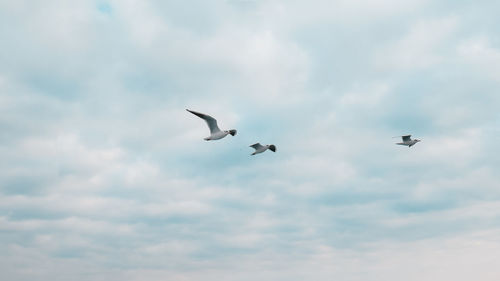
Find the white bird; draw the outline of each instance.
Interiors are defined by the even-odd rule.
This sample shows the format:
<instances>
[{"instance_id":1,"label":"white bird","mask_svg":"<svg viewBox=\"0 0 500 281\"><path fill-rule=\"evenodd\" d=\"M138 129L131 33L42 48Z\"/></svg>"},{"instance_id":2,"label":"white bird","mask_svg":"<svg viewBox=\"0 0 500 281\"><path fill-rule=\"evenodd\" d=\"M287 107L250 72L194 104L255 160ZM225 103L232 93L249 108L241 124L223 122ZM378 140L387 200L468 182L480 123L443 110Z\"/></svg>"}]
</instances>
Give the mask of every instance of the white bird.
<instances>
[{"instance_id":1,"label":"white bird","mask_svg":"<svg viewBox=\"0 0 500 281\"><path fill-rule=\"evenodd\" d=\"M272 144L270 145L262 145L259 143L255 143L255 144L248 146L253 148L256 150L250 155L253 155L264 152L265 151L268 149L274 152L276 152L276 146Z\"/></svg>"},{"instance_id":2,"label":"white bird","mask_svg":"<svg viewBox=\"0 0 500 281\"><path fill-rule=\"evenodd\" d=\"M399 145L405 145L409 147L410 147L421 141L422 140L416 139L411 140L411 135L406 135L402 136L399 137L402 137L402 142L398 143L395 144Z\"/></svg>"},{"instance_id":3,"label":"white bird","mask_svg":"<svg viewBox=\"0 0 500 281\"><path fill-rule=\"evenodd\" d=\"M189 112L203 119L207 124L210 130L210 136L203 139L207 141L221 139L223 138L229 134L233 136L235 136L237 132L238 131L234 129L228 130L223 130L225 131L220 130L217 124L217 120L212 117L208 115L186 109Z\"/></svg>"}]
</instances>

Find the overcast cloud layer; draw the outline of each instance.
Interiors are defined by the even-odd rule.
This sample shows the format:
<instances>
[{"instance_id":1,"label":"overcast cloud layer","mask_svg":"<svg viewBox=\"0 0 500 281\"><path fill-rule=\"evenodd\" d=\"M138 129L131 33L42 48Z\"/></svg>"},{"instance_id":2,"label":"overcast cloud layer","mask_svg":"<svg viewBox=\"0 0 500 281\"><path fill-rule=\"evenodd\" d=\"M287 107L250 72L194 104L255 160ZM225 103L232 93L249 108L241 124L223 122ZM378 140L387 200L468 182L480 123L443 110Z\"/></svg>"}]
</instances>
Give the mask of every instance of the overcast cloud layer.
<instances>
[{"instance_id":1,"label":"overcast cloud layer","mask_svg":"<svg viewBox=\"0 0 500 281\"><path fill-rule=\"evenodd\" d=\"M500 39L499 1L354 0L274 1L259 0L169 1L14 1L0 0L0 270L3 280L232 280L375 280L379 281L420 280L498 280L500 243ZM200 119L185 111L185 107L217 117L222 128L238 128L238 135L215 142L203 142L209 131ZM409 133L423 140L410 149L394 145L394 136ZM249 156L254 142L277 144L278 151Z\"/></svg>"}]
</instances>

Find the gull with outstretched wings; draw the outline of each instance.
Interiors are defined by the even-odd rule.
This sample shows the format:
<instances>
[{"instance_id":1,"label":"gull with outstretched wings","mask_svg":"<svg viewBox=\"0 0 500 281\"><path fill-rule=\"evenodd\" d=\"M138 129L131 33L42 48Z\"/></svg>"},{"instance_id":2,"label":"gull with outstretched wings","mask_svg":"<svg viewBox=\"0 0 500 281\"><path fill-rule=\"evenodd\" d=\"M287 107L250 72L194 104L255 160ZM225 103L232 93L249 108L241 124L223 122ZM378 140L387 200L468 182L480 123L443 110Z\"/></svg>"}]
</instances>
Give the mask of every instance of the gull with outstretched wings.
<instances>
[{"instance_id":1,"label":"gull with outstretched wings","mask_svg":"<svg viewBox=\"0 0 500 281\"><path fill-rule=\"evenodd\" d=\"M210 116L205 114L194 111L187 109L185 109L189 112L203 119L207 124L209 128L210 132L210 136L203 139L207 141L212 140L216 140L221 139L230 134L230 135L235 136L237 132L238 131L234 129L228 130L220 130L217 124L217 120Z\"/></svg>"},{"instance_id":2,"label":"gull with outstretched wings","mask_svg":"<svg viewBox=\"0 0 500 281\"><path fill-rule=\"evenodd\" d=\"M265 151L268 149L274 152L276 152L276 146L272 144L270 145L262 145L259 143L255 143L255 144L248 146L253 148L256 150L250 155L253 155L264 152Z\"/></svg>"},{"instance_id":3,"label":"gull with outstretched wings","mask_svg":"<svg viewBox=\"0 0 500 281\"><path fill-rule=\"evenodd\" d=\"M410 147L421 141L422 140L416 139L411 139L411 135L405 135L401 136L396 136L402 138L402 142L398 143L395 144L399 145L404 145Z\"/></svg>"}]
</instances>

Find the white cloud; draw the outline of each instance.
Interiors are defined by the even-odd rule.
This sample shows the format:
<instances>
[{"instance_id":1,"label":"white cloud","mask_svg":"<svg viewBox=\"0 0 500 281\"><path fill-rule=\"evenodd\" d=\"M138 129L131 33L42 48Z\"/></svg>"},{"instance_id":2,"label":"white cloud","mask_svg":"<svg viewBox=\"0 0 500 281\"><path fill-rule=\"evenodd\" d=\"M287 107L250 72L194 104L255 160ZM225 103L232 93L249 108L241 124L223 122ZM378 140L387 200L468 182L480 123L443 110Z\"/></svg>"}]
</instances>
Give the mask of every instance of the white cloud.
<instances>
[{"instance_id":1,"label":"white cloud","mask_svg":"<svg viewBox=\"0 0 500 281\"><path fill-rule=\"evenodd\" d=\"M159 41L164 36L170 37L169 34L170 29L165 20L160 17L159 12L150 2L131 0L125 1L112 1L112 5L113 9L112 16L119 19L120 23L124 24L124 29L128 31L131 36L131 40L129 42L134 43L141 48L146 48L151 47L154 43Z\"/></svg>"},{"instance_id":2,"label":"white cloud","mask_svg":"<svg viewBox=\"0 0 500 281\"><path fill-rule=\"evenodd\" d=\"M422 20L412 25L409 31L404 37L393 43L379 50L378 54L375 58L375 63L379 68L384 69L406 70L427 68L440 63L447 57L445 53L451 50L447 45L457 29L460 22L457 17L448 17L438 19Z\"/></svg>"},{"instance_id":3,"label":"white cloud","mask_svg":"<svg viewBox=\"0 0 500 281\"><path fill-rule=\"evenodd\" d=\"M488 37L480 37L478 38L472 38L467 40L463 42L458 46L456 50L457 54L468 66L471 66L475 69L473 70L487 76L491 79L498 80L500 76L500 49L492 47Z\"/></svg>"},{"instance_id":4,"label":"white cloud","mask_svg":"<svg viewBox=\"0 0 500 281\"><path fill-rule=\"evenodd\" d=\"M362 86L358 85L352 90L343 95L339 102L342 105L347 106L354 105L358 105L370 107L374 107L379 105L387 95L390 90L390 86L386 83L377 83L366 88L365 90Z\"/></svg>"}]
</instances>

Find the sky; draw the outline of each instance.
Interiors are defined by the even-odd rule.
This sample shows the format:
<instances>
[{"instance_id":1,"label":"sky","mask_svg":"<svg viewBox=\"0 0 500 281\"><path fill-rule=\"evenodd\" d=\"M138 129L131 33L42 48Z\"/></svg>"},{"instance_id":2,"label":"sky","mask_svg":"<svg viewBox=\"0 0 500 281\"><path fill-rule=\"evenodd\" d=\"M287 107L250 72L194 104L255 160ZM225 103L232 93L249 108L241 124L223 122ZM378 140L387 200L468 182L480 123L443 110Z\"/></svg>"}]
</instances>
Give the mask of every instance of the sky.
<instances>
[{"instance_id":1,"label":"sky","mask_svg":"<svg viewBox=\"0 0 500 281\"><path fill-rule=\"evenodd\" d=\"M110 281L169 280L182 281L315 280L380 281L419 280L498 280L500 243L500 40L499 1L407 0L232 0L148 1L130 0L18 1L0 0L0 269L3 279L11 281L38 280ZM201 119L185 111L186 107L216 117L222 129L238 129L238 135L211 142L202 140L210 133ZM395 145L397 135L410 134L423 141L410 148ZM251 156L251 143L276 144L277 151Z\"/></svg>"}]
</instances>

